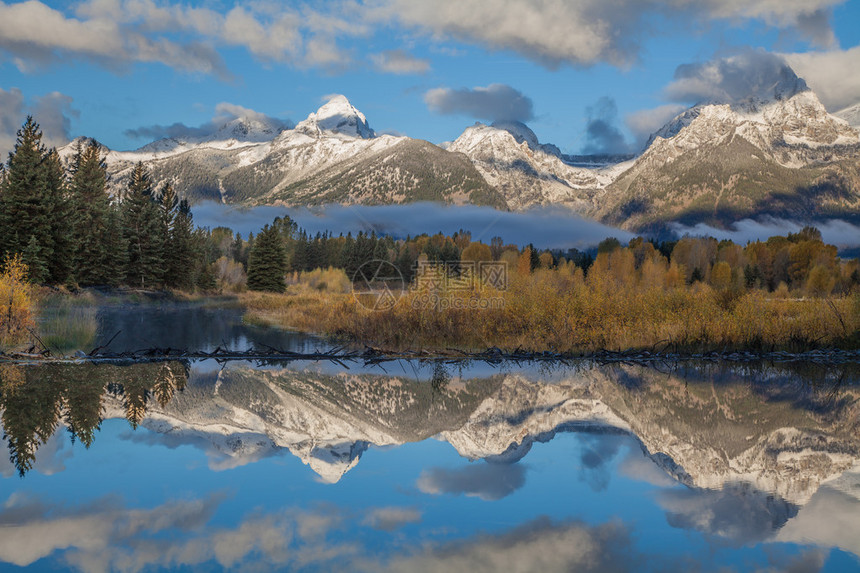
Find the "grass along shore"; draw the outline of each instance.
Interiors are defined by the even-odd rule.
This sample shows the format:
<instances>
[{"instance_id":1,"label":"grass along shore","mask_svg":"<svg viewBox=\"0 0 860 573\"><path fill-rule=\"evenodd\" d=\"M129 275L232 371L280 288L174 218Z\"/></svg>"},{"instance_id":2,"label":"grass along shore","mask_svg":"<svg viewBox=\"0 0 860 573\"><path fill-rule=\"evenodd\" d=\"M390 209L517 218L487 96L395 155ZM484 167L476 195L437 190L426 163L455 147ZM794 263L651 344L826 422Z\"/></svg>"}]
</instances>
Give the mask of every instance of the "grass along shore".
<instances>
[{"instance_id":1,"label":"grass along shore","mask_svg":"<svg viewBox=\"0 0 860 573\"><path fill-rule=\"evenodd\" d=\"M828 347L860 349L860 293L805 298L782 288L777 291L722 289L700 282L688 286L682 282L635 280L602 272L591 272L587 278L573 264L555 269L540 269L527 273L512 273L505 290L476 282L472 289L407 288L393 307L375 311L359 303L342 271L316 271L291 284L285 293L244 292L233 295L188 294L170 291L101 293L92 290L77 294L40 288L34 295L36 312L31 327L51 350L64 352L91 347L98 327L97 309L104 306L150 304L188 304L245 309L244 320L252 324L328 336L343 342L364 344L390 351L446 351L453 348L469 352L495 347L508 351L575 353L635 350L692 352L735 351L769 352L775 350L799 352Z\"/></svg>"},{"instance_id":2,"label":"grass along shore","mask_svg":"<svg viewBox=\"0 0 860 573\"><path fill-rule=\"evenodd\" d=\"M374 311L359 303L351 293L290 287L286 294L243 292L238 299L247 310L245 319L252 323L335 337L340 340L362 343L392 351L457 349L471 351L494 347L509 350L591 353L603 350L647 349L692 352L737 350L798 352L823 347L860 348L860 293L823 297L797 297L785 290L778 291L718 289L704 283L668 286L663 282L650 285L593 272L586 280L575 266L513 276L504 291L480 284L474 288L439 291L416 288L407 289L392 308Z\"/></svg>"}]
</instances>

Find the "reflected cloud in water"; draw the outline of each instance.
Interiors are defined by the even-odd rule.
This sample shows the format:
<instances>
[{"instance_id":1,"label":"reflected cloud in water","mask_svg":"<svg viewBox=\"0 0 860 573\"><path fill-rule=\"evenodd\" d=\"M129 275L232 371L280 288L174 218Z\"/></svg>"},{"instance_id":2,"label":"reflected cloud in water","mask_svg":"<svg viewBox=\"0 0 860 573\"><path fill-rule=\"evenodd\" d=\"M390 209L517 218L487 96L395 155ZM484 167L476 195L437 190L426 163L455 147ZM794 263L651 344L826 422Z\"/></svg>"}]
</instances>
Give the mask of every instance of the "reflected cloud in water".
<instances>
[{"instance_id":1,"label":"reflected cloud in water","mask_svg":"<svg viewBox=\"0 0 860 573\"><path fill-rule=\"evenodd\" d=\"M476 497L485 501L495 501L511 495L525 484L525 467L519 464L500 464L481 462L477 462L467 466L455 469L439 468L430 468L424 471L416 482L416 486L421 492L436 495L442 494L461 495Z\"/></svg>"},{"instance_id":2,"label":"reflected cloud in water","mask_svg":"<svg viewBox=\"0 0 860 573\"><path fill-rule=\"evenodd\" d=\"M120 366L5 366L0 374L0 411L13 464L0 462L5 503L0 509L0 561L39 569L56 562L84 571L143 570L148 568L326 570L336 567L370 571L599 570L691 570L716 555L725 571L748 561L761 570L820 570L830 547L858 554L860 548L853 536L860 513L860 480L854 470L860 459L860 395L850 367L823 370L795 365L683 365L669 372L628 364L582 364L548 378L540 371L482 365L477 376L467 367L417 366L396 374L335 366L225 364L169 363ZM79 506L57 501L72 490L83 497ZM70 434L91 451L68 446Z\"/></svg>"}]
</instances>

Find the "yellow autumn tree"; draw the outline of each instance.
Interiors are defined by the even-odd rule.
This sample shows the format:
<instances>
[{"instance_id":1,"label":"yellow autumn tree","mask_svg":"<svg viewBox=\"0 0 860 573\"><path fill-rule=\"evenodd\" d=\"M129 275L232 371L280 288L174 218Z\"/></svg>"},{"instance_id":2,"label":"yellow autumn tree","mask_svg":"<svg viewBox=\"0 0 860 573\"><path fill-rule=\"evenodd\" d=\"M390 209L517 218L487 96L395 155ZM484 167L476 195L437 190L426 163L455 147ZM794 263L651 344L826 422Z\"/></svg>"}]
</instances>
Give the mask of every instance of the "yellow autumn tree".
<instances>
[{"instance_id":1,"label":"yellow autumn tree","mask_svg":"<svg viewBox=\"0 0 860 573\"><path fill-rule=\"evenodd\" d=\"M5 348L20 342L35 325L33 313L33 305L31 289L27 279L28 268L22 261L20 253L15 255L6 257L0 277L0 348Z\"/></svg>"}]
</instances>

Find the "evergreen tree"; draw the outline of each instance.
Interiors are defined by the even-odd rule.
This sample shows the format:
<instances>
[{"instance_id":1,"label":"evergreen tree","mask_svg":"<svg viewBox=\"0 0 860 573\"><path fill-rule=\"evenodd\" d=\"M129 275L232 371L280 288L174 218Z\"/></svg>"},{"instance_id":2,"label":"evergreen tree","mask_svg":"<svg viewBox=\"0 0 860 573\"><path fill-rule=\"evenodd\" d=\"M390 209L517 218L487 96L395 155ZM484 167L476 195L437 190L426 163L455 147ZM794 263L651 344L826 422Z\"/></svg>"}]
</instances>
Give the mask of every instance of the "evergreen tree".
<instances>
[{"instance_id":1,"label":"evergreen tree","mask_svg":"<svg viewBox=\"0 0 860 573\"><path fill-rule=\"evenodd\" d=\"M71 222L71 205L69 201L65 170L56 149L51 149L43 164L46 191L49 208L51 225L50 243L51 249L50 257L46 258L46 262L48 273L45 280L53 284L64 283L71 275L74 249Z\"/></svg>"},{"instance_id":2,"label":"evergreen tree","mask_svg":"<svg viewBox=\"0 0 860 573\"><path fill-rule=\"evenodd\" d=\"M292 254L290 258L289 270L293 272L309 271L309 260L310 250L307 235L304 231L300 231L292 242Z\"/></svg>"},{"instance_id":3,"label":"evergreen tree","mask_svg":"<svg viewBox=\"0 0 860 573\"><path fill-rule=\"evenodd\" d=\"M407 283L411 283L414 276L417 257L413 257L408 245L405 241L400 247L400 249L394 263L404 279Z\"/></svg>"},{"instance_id":4,"label":"evergreen tree","mask_svg":"<svg viewBox=\"0 0 860 573\"><path fill-rule=\"evenodd\" d=\"M161 286L164 274L164 246L163 221L154 197L149 175L142 162L138 162L133 171L122 205L123 233L128 245L128 262L126 270L126 280L128 284L142 288Z\"/></svg>"},{"instance_id":5,"label":"evergreen tree","mask_svg":"<svg viewBox=\"0 0 860 573\"><path fill-rule=\"evenodd\" d=\"M283 292L286 286L284 277L286 270L286 255L282 237L276 226L266 225L256 239L249 255L248 270L248 288L253 290L279 292Z\"/></svg>"},{"instance_id":6,"label":"evergreen tree","mask_svg":"<svg viewBox=\"0 0 860 573\"><path fill-rule=\"evenodd\" d=\"M26 122L17 133L16 145L9 156L0 196L0 254L22 253L29 243L31 237L35 237L42 250L41 255L45 261L52 257L51 205L46 186L44 164L47 152L41 141L42 135L39 126L29 115Z\"/></svg>"},{"instance_id":7,"label":"evergreen tree","mask_svg":"<svg viewBox=\"0 0 860 573\"><path fill-rule=\"evenodd\" d=\"M360 260L360 256L358 248L358 241L352 237L350 232L345 239L341 253L340 267L344 270L350 280L353 280L361 264ZM363 237L360 231L359 237Z\"/></svg>"},{"instance_id":8,"label":"evergreen tree","mask_svg":"<svg viewBox=\"0 0 860 573\"><path fill-rule=\"evenodd\" d=\"M183 199L178 204L169 235L168 247L166 251L166 269L165 282L169 286L186 290L192 289L194 285L194 262L196 251L193 238L193 225L191 209L187 201Z\"/></svg>"},{"instance_id":9,"label":"evergreen tree","mask_svg":"<svg viewBox=\"0 0 860 573\"><path fill-rule=\"evenodd\" d=\"M117 287L125 281L129 256L128 243L123 231L123 217L119 206L111 206L108 211L106 227L102 238L105 257L102 272L102 284Z\"/></svg>"},{"instance_id":10,"label":"evergreen tree","mask_svg":"<svg viewBox=\"0 0 860 573\"><path fill-rule=\"evenodd\" d=\"M61 418L62 386L51 376L43 375L42 368L28 369L13 365L0 370L0 385L6 381L2 378L15 377L15 390L0 393L0 419L9 451L10 459L22 477L33 467L38 447L46 443L56 429Z\"/></svg>"},{"instance_id":11,"label":"evergreen tree","mask_svg":"<svg viewBox=\"0 0 860 573\"><path fill-rule=\"evenodd\" d=\"M242 239L241 233L237 233L231 247L230 254L231 258L242 265L245 270L247 270L248 249L246 244Z\"/></svg>"},{"instance_id":12,"label":"evergreen tree","mask_svg":"<svg viewBox=\"0 0 860 573\"><path fill-rule=\"evenodd\" d=\"M69 204L73 269L72 274L78 283L84 285L118 284L125 277L117 277L115 256L124 259L125 255L118 255L118 249L125 251L125 245L112 245L112 241L117 241L117 236L111 236L111 205L107 190L107 178L106 165L101 156L100 146L93 140L84 148L78 146L74 160L69 192Z\"/></svg>"},{"instance_id":13,"label":"evergreen tree","mask_svg":"<svg viewBox=\"0 0 860 573\"><path fill-rule=\"evenodd\" d=\"M29 282L36 284L42 284L47 280L48 274L48 268L44 257L42 254L42 250L35 235L31 235L28 243L23 252L22 259L23 263L27 265Z\"/></svg>"},{"instance_id":14,"label":"evergreen tree","mask_svg":"<svg viewBox=\"0 0 860 573\"><path fill-rule=\"evenodd\" d=\"M213 262L220 256L218 248L214 243L210 231L206 228L196 228L191 233L191 250L193 262L193 283L195 287L201 290L208 291L214 290L217 286L216 275Z\"/></svg>"}]
</instances>

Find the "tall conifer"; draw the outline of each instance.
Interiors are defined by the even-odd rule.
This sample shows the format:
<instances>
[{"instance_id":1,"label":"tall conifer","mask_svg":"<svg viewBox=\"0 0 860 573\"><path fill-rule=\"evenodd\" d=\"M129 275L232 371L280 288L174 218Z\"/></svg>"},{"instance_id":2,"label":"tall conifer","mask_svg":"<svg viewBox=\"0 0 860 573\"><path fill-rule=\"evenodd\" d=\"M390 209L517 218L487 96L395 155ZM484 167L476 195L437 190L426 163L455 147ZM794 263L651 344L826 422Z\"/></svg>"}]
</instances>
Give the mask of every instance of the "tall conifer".
<instances>
[{"instance_id":1,"label":"tall conifer","mask_svg":"<svg viewBox=\"0 0 860 573\"><path fill-rule=\"evenodd\" d=\"M47 155L47 151L42 143L42 132L32 117L28 116L26 122L17 133L16 144L8 159L0 193L0 255L7 253L22 253L30 242L31 237L35 237L41 249L41 255L44 260L49 260L52 255L50 202L46 188L43 164Z\"/></svg>"},{"instance_id":2,"label":"tall conifer","mask_svg":"<svg viewBox=\"0 0 860 573\"><path fill-rule=\"evenodd\" d=\"M72 232L73 262L73 276L80 285L94 285L115 284L119 282L115 276L111 276L111 269L115 264L116 250L109 250L109 229L112 206L107 191L107 178L106 165L102 157L99 144L92 139L84 149L79 143L73 163L73 170L69 190L69 207Z\"/></svg>"},{"instance_id":3,"label":"tall conifer","mask_svg":"<svg viewBox=\"0 0 860 573\"><path fill-rule=\"evenodd\" d=\"M286 263L286 254L282 237L275 226L266 225L257 237L249 254L248 271L248 288L252 290L283 292L286 287L285 281Z\"/></svg>"},{"instance_id":4,"label":"tall conifer","mask_svg":"<svg viewBox=\"0 0 860 573\"><path fill-rule=\"evenodd\" d=\"M164 274L164 240L162 219L154 197L149 175L141 161L133 169L129 185L122 202L123 222L123 232L128 245L128 259L126 280L130 285L142 288L161 286Z\"/></svg>"}]
</instances>

